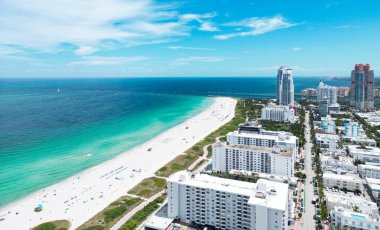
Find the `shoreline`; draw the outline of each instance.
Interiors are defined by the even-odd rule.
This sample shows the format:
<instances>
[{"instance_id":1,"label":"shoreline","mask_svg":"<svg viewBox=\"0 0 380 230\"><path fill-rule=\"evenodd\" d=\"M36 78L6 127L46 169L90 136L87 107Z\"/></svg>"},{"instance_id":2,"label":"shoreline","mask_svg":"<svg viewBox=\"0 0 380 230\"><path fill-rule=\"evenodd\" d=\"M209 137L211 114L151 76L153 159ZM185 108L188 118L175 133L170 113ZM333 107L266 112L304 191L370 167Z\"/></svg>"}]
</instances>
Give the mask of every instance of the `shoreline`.
<instances>
[{"instance_id":1,"label":"shoreline","mask_svg":"<svg viewBox=\"0 0 380 230\"><path fill-rule=\"evenodd\" d=\"M215 97L212 105L196 115L169 129L148 141L96 166L92 167L53 185L35 192L0 209L0 218L6 218L0 222L0 228L8 229L9 227L19 229L28 229L44 222L60 219L68 219L72 225L70 229L75 229L103 209L110 203L122 196L127 194L127 191L137 184L143 179L154 175L156 171L168 162L185 151L212 132L233 118L236 102L235 98ZM43 211L36 213L33 209L39 204L43 204Z\"/></svg>"}]
</instances>

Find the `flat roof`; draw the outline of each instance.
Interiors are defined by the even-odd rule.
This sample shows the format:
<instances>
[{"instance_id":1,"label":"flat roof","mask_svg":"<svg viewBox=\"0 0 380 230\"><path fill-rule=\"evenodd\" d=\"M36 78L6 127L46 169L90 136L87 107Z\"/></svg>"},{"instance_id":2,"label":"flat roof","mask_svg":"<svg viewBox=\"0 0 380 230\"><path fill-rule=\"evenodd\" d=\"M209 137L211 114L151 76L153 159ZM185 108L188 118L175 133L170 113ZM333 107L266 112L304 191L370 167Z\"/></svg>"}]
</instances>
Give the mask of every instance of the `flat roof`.
<instances>
[{"instance_id":1,"label":"flat roof","mask_svg":"<svg viewBox=\"0 0 380 230\"><path fill-rule=\"evenodd\" d=\"M274 155L290 157L293 155L293 148L281 146L268 147L258 146L243 145L235 144L228 144L225 142L218 142L213 146L218 147L223 147L235 149L239 149L255 151L262 153L272 154ZM276 151L278 152L273 152Z\"/></svg>"},{"instance_id":2,"label":"flat roof","mask_svg":"<svg viewBox=\"0 0 380 230\"><path fill-rule=\"evenodd\" d=\"M269 181L264 179L260 179L255 183L234 180L222 178L217 177L206 174L193 174L190 172L184 171L180 171L174 174L173 174L167 179L168 181L194 187L214 190L232 194L242 195L250 197L249 201L248 203L252 205L262 205L271 208L279 210L286 210L286 206L288 197L288 185L284 183ZM266 194L265 198L257 198L256 193L263 187L265 187L264 192ZM275 193L270 193L270 190L275 190Z\"/></svg>"},{"instance_id":3,"label":"flat roof","mask_svg":"<svg viewBox=\"0 0 380 230\"><path fill-rule=\"evenodd\" d=\"M297 137L287 132L279 132L263 130L261 131L266 132L272 132L278 135L272 135L259 133L249 132L245 132L233 131L228 133L227 136L230 135L242 137L256 138L261 139L268 139L276 141L284 141L290 143L296 143L297 139Z\"/></svg>"},{"instance_id":4,"label":"flat roof","mask_svg":"<svg viewBox=\"0 0 380 230\"><path fill-rule=\"evenodd\" d=\"M316 138L319 139L329 139L338 140L340 139L338 135L332 134L328 134L316 133Z\"/></svg>"},{"instance_id":5,"label":"flat roof","mask_svg":"<svg viewBox=\"0 0 380 230\"><path fill-rule=\"evenodd\" d=\"M324 174L323 172L323 178L335 179L339 179L348 181L352 181L361 182L361 181L358 175L356 174L337 174L329 172L325 172Z\"/></svg>"},{"instance_id":6,"label":"flat roof","mask_svg":"<svg viewBox=\"0 0 380 230\"><path fill-rule=\"evenodd\" d=\"M376 170L380 171L380 166L372 165L360 164L357 166L363 169L369 169Z\"/></svg>"},{"instance_id":7,"label":"flat roof","mask_svg":"<svg viewBox=\"0 0 380 230\"><path fill-rule=\"evenodd\" d=\"M366 146L365 145L365 149L361 148L361 146L359 145L347 145L347 149L350 151L348 152L357 153L372 155L380 155L380 149L378 147Z\"/></svg>"},{"instance_id":8,"label":"flat roof","mask_svg":"<svg viewBox=\"0 0 380 230\"><path fill-rule=\"evenodd\" d=\"M353 162L351 158L346 156L341 156L337 157L340 159L336 159L330 155L325 155L321 154L320 157L321 161L328 161L333 163L338 164L353 165Z\"/></svg>"}]
</instances>

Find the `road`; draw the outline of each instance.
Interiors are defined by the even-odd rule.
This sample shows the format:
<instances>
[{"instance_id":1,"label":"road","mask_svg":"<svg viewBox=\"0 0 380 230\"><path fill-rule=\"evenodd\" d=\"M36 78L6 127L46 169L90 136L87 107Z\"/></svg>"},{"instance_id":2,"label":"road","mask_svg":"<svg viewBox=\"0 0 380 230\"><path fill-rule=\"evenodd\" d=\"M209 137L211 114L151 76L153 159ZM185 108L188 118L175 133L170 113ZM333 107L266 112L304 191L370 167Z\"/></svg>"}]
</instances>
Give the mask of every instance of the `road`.
<instances>
[{"instance_id":1,"label":"road","mask_svg":"<svg viewBox=\"0 0 380 230\"><path fill-rule=\"evenodd\" d=\"M110 230L117 230L125 223L135 214L142 209L151 202L155 200L155 199L159 197L166 192L165 191L165 190L162 191L156 194L148 199L143 201L143 202L128 213L115 224Z\"/></svg>"},{"instance_id":2,"label":"road","mask_svg":"<svg viewBox=\"0 0 380 230\"><path fill-rule=\"evenodd\" d=\"M304 147L305 148L304 155L304 161L306 177L304 189L304 205L303 224L303 228L304 230L308 230L315 229L315 222L313 218L315 211L314 205L311 203L314 196L313 185L312 183L311 183L314 176L314 172L312 168L312 153L311 155L312 148L312 144L310 138L309 112L307 110L305 117L305 133L306 143Z\"/></svg>"}]
</instances>

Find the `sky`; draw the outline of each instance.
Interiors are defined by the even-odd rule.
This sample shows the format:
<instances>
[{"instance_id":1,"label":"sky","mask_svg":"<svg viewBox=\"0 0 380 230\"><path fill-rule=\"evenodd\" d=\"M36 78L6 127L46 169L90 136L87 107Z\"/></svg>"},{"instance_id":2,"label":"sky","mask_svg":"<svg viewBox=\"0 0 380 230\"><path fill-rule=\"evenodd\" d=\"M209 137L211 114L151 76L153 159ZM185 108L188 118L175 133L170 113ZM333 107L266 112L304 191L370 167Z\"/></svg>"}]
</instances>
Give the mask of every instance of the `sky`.
<instances>
[{"instance_id":1,"label":"sky","mask_svg":"<svg viewBox=\"0 0 380 230\"><path fill-rule=\"evenodd\" d=\"M356 63L370 63L377 76L380 71L380 0L339 0L335 1L275 0L250 1L246 0L194 0L190 1L144 0L54 0L44 1L12 0L0 0L0 77L136 77L215 76L275 76L280 65L292 67L294 76L348 76Z\"/></svg>"}]
</instances>

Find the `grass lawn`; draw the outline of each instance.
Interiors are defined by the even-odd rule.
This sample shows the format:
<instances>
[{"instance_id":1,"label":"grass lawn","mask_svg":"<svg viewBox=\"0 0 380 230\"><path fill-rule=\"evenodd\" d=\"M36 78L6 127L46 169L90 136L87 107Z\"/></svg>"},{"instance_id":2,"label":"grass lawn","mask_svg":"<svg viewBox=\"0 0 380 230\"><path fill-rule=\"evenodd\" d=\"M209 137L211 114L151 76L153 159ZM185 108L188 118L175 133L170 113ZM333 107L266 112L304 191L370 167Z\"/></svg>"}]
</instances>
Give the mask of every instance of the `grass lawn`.
<instances>
[{"instance_id":1,"label":"grass lawn","mask_svg":"<svg viewBox=\"0 0 380 230\"><path fill-rule=\"evenodd\" d=\"M166 188L166 183L165 179L154 177L149 177L151 178L147 178L142 181L129 191L128 192L128 193L146 198L149 198L154 195Z\"/></svg>"},{"instance_id":2,"label":"grass lawn","mask_svg":"<svg viewBox=\"0 0 380 230\"><path fill-rule=\"evenodd\" d=\"M141 203L142 199L138 198L134 198L129 196L122 196L117 200L113 202L107 207L82 225L77 230L104 230L109 229L126 214Z\"/></svg>"},{"instance_id":3,"label":"grass lawn","mask_svg":"<svg viewBox=\"0 0 380 230\"><path fill-rule=\"evenodd\" d=\"M240 124L245 122L247 116L253 119L261 113L262 106L255 105L251 99L239 99L235 108L235 117L230 121L216 130L210 134L205 138L197 143L185 152L186 154L178 156L171 161L155 173L158 176L167 177L174 173L178 171L187 169L199 156L203 155L203 147L210 144L214 143L216 137L223 136L232 131L236 130Z\"/></svg>"},{"instance_id":4,"label":"grass lawn","mask_svg":"<svg viewBox=\"0 0 380 230\"><path fill-rule=\"evenodd\" d=\"M70 228L71 224L68 220L54 220L56 221L52 221L41 224L31 229L34 230L66 230Z\"/></svg>"},{"instance_id":5,"label":"grass lawn","mask_svg":"<svg viewBox=\"0 0 380 230\"><path fill-rule=\"evenodd\" d=\"M165 194L160 197L159 197L144 207L143 209L139 211L128 220L119 230L131 230L135 229L144 221L156 210L159 208L161 203L165 200L166 194Z\"/></svg>"},{"instance_id":6,"label":"grass lawn","mask_svg":"<svg viewBox=\"0 0 380 230\"><path fill-rule=\"evenodd\" d=\"M193 172L200 168L204 163L208 161L209 160L204 159L199 162L198 163L194 168L192 171Z\"/></svg>"}]
</instances>

